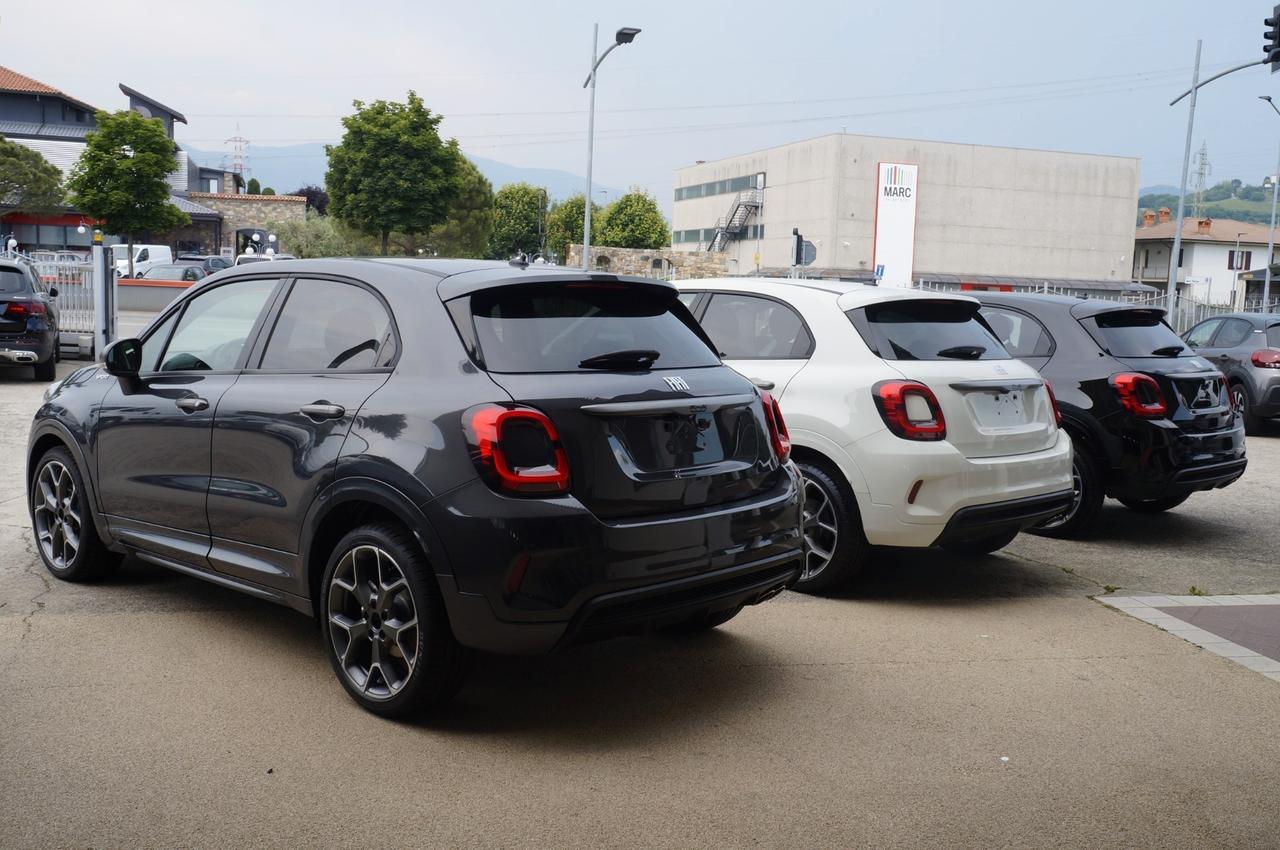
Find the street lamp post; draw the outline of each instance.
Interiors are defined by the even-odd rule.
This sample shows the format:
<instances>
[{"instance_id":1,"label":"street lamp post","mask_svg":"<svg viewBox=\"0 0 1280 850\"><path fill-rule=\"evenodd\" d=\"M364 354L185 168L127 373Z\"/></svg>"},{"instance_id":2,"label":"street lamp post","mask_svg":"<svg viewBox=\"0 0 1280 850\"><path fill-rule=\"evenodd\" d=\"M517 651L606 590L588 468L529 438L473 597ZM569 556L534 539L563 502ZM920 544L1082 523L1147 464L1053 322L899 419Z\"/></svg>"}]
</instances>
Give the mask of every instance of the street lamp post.
<instances>
[{"instance_id":1,"label":"street lamp post","mask_svg":"<svg viewBox=\"0 0 1280 850\"><path fill-rule=\"evenodd\" d=\"M1267 312L1269 303L1273 256L1275 241L1275 233L1277 213L1277 202L1280 198L1280 151L1278 156L1276 173L1272 177L1272 203L1269 230L1268 248L1264 276L1264 284L1260 312ZM1276 107L1271 97L1263 95L1260 99L1266 101L1271 108L1280 116L1280 108Z\"/></svg>"},{"instance_id":2,"label":"street lamp post","mask_svg":"<svg viewBox=\"0 0 1280 850\"><path fill-rule=\"evenodd\" d=\"M594 132L594 113L597 69L607 56L618 46L631 43L641 31L638 27L622 27L616 31L614 44L610 45L597 59L598 35L598 22L593 29L592 67L583 87L590 89L587 149L586 188L584 195L584 229L582 267L584 271L590 270L590 243L593 153Z\"/></svg>"}]
</instances>

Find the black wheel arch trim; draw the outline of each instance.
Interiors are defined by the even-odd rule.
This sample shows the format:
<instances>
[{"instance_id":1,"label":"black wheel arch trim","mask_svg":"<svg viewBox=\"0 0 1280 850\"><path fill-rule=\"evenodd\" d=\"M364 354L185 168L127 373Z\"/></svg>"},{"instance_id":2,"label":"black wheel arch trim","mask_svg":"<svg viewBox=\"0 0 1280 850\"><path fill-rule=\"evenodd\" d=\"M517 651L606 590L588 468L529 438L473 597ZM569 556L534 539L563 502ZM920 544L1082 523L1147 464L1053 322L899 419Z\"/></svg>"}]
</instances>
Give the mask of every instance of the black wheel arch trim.
<instances>
[{"instance_id":1,"label":"black wheel arch trim","mask_svg":"<svg viewBox=\"0 0 1280 850\"><path fill-rule=\"evenodd\" d=\"M100 539L110 547L115 541L110 532L105 516L101 510L95 478L89 471L89 466L82 446L68 427L57 419L41 419L32 429L29 435L25 482L26 497L30 513L30 488L38 459L34 447L46 437L54 437L68 450L77 466L81 479L88 494L89 510Z\"/></svg>"}]
</instances>

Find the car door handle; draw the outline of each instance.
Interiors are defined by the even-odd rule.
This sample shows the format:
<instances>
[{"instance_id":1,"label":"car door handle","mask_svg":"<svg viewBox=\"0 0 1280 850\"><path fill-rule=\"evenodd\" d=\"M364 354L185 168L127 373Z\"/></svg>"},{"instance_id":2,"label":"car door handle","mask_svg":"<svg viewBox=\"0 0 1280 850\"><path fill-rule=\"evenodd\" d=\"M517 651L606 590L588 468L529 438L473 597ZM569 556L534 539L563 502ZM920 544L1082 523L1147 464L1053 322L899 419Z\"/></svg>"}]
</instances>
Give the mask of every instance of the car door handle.
<instances>
[{"instance_id":1,"label":"car door handle","mask_svg":"<svg viewBox=\"0 0 1280 850\"><path fill-rule=\"evenodd\" d=\"M300 412L310 418L317 420L335 419L340 418L345 415L345 408L340 405L323 402L318 402L310 404L304 405L300 408Z\"/></svg>"},{"instance_id":2,"label":"car door handle","mask_svg":"<svg viewBox=\"0 0 1280 850\"><path fill-rule=\"evenodd\" d=\"M207 399L196 396L188 396L176 400L175 405L180 409L187 413L192 413L206 410L209 406Z\"/></svg>"}]
</instances>

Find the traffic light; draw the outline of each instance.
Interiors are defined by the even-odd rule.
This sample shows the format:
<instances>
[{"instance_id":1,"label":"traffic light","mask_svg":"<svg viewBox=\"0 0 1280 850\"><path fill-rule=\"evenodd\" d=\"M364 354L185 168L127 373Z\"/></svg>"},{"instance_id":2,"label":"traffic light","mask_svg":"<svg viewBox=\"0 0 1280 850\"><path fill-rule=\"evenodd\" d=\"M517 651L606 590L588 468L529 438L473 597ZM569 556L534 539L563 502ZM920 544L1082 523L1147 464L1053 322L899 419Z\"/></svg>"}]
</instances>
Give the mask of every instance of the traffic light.
<instances>
[{"instance_id":1,"label":"traffic light","mask_svg":"<svg viewBox=\"0 0 1280 850\"><path fill-rule=\"evenodd\" d=\"M799 232L798 228L793 228L794 245L793 246L793 265L803 265L803 246L804 240L803 235Z\"/></svg>"},{"instance_id":2,"label":"traffic light","mask_svg":"<svg viewBox=\"0 0 1280 850\"><path fill-rule=\"evenodd\" d=\"M1263 21L1267 29L1264 35L1264 52L1270 65L1272 74L1280 70L1280 3L1273 8L1273 15Z\"/></svg>"}]
</instances>

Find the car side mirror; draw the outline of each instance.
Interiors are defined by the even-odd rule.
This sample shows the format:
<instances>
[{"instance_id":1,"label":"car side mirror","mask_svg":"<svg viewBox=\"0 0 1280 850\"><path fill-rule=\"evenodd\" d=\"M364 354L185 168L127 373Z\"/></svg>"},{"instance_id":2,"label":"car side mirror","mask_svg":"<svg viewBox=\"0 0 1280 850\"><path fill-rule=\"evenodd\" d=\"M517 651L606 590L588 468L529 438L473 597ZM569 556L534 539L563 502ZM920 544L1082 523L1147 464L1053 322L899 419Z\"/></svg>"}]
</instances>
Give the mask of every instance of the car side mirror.
<instances>
[{"instance_id":1,"label":"car side mirror","mask_svg":"<svg viewBox=\"0 0 1280 850\"><path fill-rule=\"evenodd\" d=\"M142 343L136 338L120 339L107 347L104 353L104 364L108 373L120 377L135 377L141 369L142 353Z\"/></svg>"},{"instance_id":2,"label":"car side mirror","mask_svg":"<svg viewBox=\"0 0 1280 850\"><path fill-rule=\"evenodd\" d=\"M57 288L51 286L48 290L48 294L50 298L58 298L59 293Z\"/></svg>"}]
</instances>

